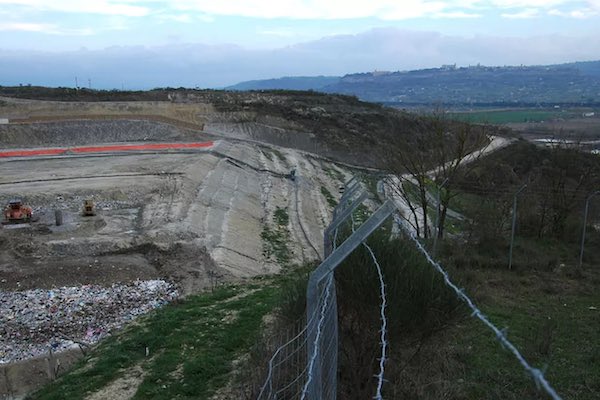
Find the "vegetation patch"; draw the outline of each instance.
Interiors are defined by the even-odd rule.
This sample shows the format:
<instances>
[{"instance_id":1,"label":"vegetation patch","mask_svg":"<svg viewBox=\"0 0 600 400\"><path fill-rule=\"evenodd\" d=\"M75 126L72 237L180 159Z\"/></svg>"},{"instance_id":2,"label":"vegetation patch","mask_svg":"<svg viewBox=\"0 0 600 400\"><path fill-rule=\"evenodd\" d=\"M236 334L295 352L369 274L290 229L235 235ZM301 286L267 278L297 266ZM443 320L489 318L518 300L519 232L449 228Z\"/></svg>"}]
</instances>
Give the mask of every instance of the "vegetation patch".
<instances>
[{"instance_id":1,"label":"vegetation patch","mask_svg":"<svg viewBox=\"0 0 600 400\"><path fill-rule=\"evenodd\" d=\"M273 258L282 266L289 264L291 257L291 251L288 246L290 239L290 234L288 226L289 222L289 216L286 209L277 207L273 215L274 227L270 227L266 224L265 224L261 233L261 237L263 241L263 253L266 258Z\"/></svg>"},{"instance_id":2,"label":"vegetation patch","mask_svg":"<svg viewBox=\"0 0 600 400\"><path fill-rule=\"evenodd\" d=\"M540 110L528 110L513 110L491 111L482 111L459 113L454 113L450 114L450 117L466 122L477 123L502 124L511 123L541 122L563 118L572 117L571 113L558 111Z\"/></svg>"},{"instance_id":3,"label":"vegetation patch","mask_svg":"<svg viewBox=\"0 0 600 400\"><path fill-rule=\"evenodd\" d=\"M596 399L600 391L600 344L595 338L600 327L600 320L597 309L600 302L600 296L584 280L563 274L549 273L516 276L512 271L497 271L492 274L471 273L471 279L476 279L482 293L489 292L481 300L483 310L498 327L507 329L508 338L533 366L546 371L545 377L563 398L582 399ZM479 320L471 319L458 324L450 331L456 341L454 357L463 372L461 388L464 398L486 398L515 400L545 398L537 389L533 381L514 357L499 344L493 334ZM598 273L585 272L587 279L598 280ZM491 282L485 283L482 276L487 276Z\"/></svg>"},{"instance_id":4,"label":"vegetation patch","mask_svg":"<svg viewBox=\"0 0 600 400\"><path fill-rule=\"evenodd\" d=\"M378 198L377 186L379 179L379 177L375 175L366 173L362 173L361 175L360 173L360 179L361 181L365 186L367 190L371 195L374 198Z\"/></svg>"},{"instance_id":5,"label":"vegetation patch","mask_svg":"<svg viewBox=\"0 0 600 400\"><path fill-rule=\"evenodd\" d=\"M459 314L459 302L445 287L440 276L429 268L410 243L399 238L390 240L391 227L385 225L369 238L368 242L376 255L385 279L388 305L386 309L388 317L388 337L391 351L386 367L386 381L384 395L388 398L417 398L413 396L398 397L393 394L403 384L398 381L391 383L387 380L395 380L406 359L400 350L404 341L410 341L416 349L434 332L438 331ZM335 271L337 293L339 332L340 337L338 398L363 400L372 397L377 383L375 378L378 368L380 316L379 280L375 266L368 251L361 244ZM305 314L307 272L297 274L284 291L280 306L284 314L283 320L288 324L301 318ZM341 240L351 233L349 224L339 235ZM298 365L298 370L302 370L306 365Z\"/></svg>"},{"instance_id":6,"label":"vegetation patch","mask_svg":"<svg viewBox=\"0 0 600 400\"><path fill-rule=\"evenodd\" d=\"M321 185L320 189L322 194L331 208L335 208L338 204L338 203L335 199L331 193L325 186Z\"/></svg>"},{"instance_id":7,"label":"vegetation patch","mask_svg":"<svg viewBox=\"0 0 600 400\"><path fill-rule=\"evenodd\" d=\"M345 178L343 174L343 173L336 169L331 167L325 167L323 168L328 177L333 180L337 180L340 183L345 183Z\"/></svg>"},{"instance_id":8,"label":"vegetation patch","mask_svg":"<svg viewBox=\"0 0 600 400\"><path fill-rule=\"evenodd\" d=\"M282 162L286 164L287 160L285 156L282 152L275 148L270 148L271 152Z\"/></svg>"},{"instance_id":9,"label":"vegetation patch","mask_svg":"<svg viewBox=\"0 0 600 400\"><path fill-rule=\"evenodd\" d=\"M277 207L274 213L274 220L278 227L287 227L287 226L289 222L289 216L287 210L284 208Z\"/></svg>"}]
</instances>

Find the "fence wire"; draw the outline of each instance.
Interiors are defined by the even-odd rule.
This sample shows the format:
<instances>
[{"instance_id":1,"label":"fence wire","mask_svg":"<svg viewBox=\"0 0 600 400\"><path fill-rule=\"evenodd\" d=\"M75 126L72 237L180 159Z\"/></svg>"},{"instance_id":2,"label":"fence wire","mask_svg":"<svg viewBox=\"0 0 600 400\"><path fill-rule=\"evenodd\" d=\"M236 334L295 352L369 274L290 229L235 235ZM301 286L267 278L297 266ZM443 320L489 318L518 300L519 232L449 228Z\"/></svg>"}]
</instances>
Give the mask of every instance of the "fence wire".
<instances>
[{"instance_id":1,"label":"fence wire","mask_svg":"<svg viewBox=\"0 0 600 400\"><path fill-rule=\"evenodd\" d=\"M362 245L366 248L370 255L376 268L380 285L380 296L381 300L380 313L381 324L380 335L381 355L379 359L379 373L376 375L377 381L376 393L373 399L382 400L382 391L384 379L386 357L388 344L386 339L387 331L387 320L385 312L387 305L387 299L385 289L385 283L381 267L372 249L365 241ZM355 222L354 215L351 216L352 229L353 233L355 230Z\"/></svg>"},{"instance_id":2,"label":"fence wire","mask_svg":"<svg viewBox=\"0 0 600 400\"><path fill-rule=\"evenodd\" d=\"M491 323L490 321L466 294L451 281L449 275L442 267L439 263L434 260L421 243L413 232L409 230L400 218L396 214L395 219L396 223L405 231L407 235L415 244L417 248L425 257L430 264L443 276L445 284L453 290L459 299L463 300L472 311L472 315L484 323L495 335L500 344L512 353L523 367L532 377L538 389L542 389L554 400L563 400L545 378L543 372L539 369L532 367L521 354L518 350L507 338L504 332Z\"/></svg>"},{"instance_id":3,"label":"fence wire","mask_svg":"<svg viewBox=\"0 0 600 400\"><path fill-rule=\"evenodd\" d=\"M257 400L331 400L336 398L337 386L338 328L336 291L333 268L315 286L314 301L306 318L277 338L279 344L269 362L267 376L258 396ZM472 315L482 321L495 335L498 341L515 356L524 369L531 375L538 388L543 390L554 400L562 400L545 378L542 371L531 366L512 343L507 338L504 332L493 325L468 296L450 280L448 273L431 256L423 246L406 222L395 215L396 224L414 243L427 260L443 277L445 284L452 289L461 300L465 302L472 311ZM365 246L377 270L381 300L380 311L381 326L380 331L380 343L379 372L375 377L377 381L374 399L383 400L382 393L388 349L387 332L388 323L386 315L387 300L386 295L386 287L381 267L373 251L365 241L369 234L364 234L355 244ZM362 190L352 190L352 196L344 196L334 212L334 220L330 226L334 230L325 236L325 259L331 254L329 250L336 251L338 232L337 228L347 215L352 219L352 232L356 233L353 213L348 214L348 207L352 208L356 206L357 200L350 207L351 199L357 192L360 196Z\"/></svg>"},{"instance_id":4,"label":"fence wire","mask_svg":"<svg viewBox=\"0 0 600 400\"><path fill-rule=\"evenodd\" d=\"M257 400L293 400L309 398L314 399L335 399L337 392L337 357L338 343L337 302L334 276L333 271L323 282L317 286L317 303L316 312L309 316L303 328L291 340L283 342L277 349L270 360L268 373ZM334 229L332 238L325 236L325 242L331 240L331 247L325 244L325 259L329 254L329 249L335 250L337 246L338 229ZM347 204L344 200L334 211L334 220L339 213L346 208Z\"/></svg>"},{"instance_id":5,"label":"fence wire","mask_svg":"<svg viewBox=\"0 0 600 400\"><path fill-rule=\"evenodd\" d=\"M323 399L335 399L336 388L337 360L337 307L332 274L321 287L323 295L320 299L318 313L312 315L308 322L302 324L302 328L292 334L288 333L279 338L281 345L277 347L268 364L268 371L263 385L257 399L264 400L269 399L288 400L305 399L307 395L312 394L308 390L315 379L319 380L320 385L323 389ZM308 351L309 347L318 351Z\"/></svg>"},{"instance_id":6,"label":"fence wire","mask_svg":"<svg viewBox=\"0 0 600 400\"><path fill-rule=\"evenodd\" d=\"M386 356L388 343L386 338L387 330L387 320L385 312L387 305L387 301L385 289L385 285L382 271L378 261L376 258L374 253L369 245L365 241L363 244L368 251L376 267L380 285L380 291L381 303L380 312L381 324L380 333L381 355L379 359L379 372L377 376L377 384L376 393L374 397L377 400L383 400L382 391L384 379Z\"/></svg>"},{"instance_id":7,"label":"fence wire","mask_svg":"<svg viewBox=\"0 0 600 400\"><path fill-rule=\"evenodd\" d=\"M316 332L313 346L313 350L310 356L310 360L308 366L308 376L305 384L302 390L301 400L304 400L309 392L313 379L317 379L317 373L315 370L315 364L321 362L321 360L316 360L321 352L321 342L323 338L323 328L328 309L331 310L330 304L331 304L330 300L332 292L333 273L331 273L328 278L325 284L325 295L320 310L320 317L316 326ZM320 365L321 368L324 365Z\"/></svg>"}]
</instances>

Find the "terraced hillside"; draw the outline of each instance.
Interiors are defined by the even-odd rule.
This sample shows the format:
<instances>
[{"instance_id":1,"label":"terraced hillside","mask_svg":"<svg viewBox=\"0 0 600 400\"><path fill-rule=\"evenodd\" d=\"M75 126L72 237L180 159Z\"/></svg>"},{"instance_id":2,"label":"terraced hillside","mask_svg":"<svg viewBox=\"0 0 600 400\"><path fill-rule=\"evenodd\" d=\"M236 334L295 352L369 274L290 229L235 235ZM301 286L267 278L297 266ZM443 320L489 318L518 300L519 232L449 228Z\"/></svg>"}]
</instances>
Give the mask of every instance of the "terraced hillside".
<instances>
[{"instance_id":1,"label":"terraced hillside","mask_svg":"<svg viewBox=\"0 0 600 400\"><path fill-rule=\"evenodd\" d=\"M25 154L48 153L29 150L51 148L58 155L25 157L0 157L0 205L18 197L33 208L36 221L29 224L0 228L0 292L27 296L54 311L15 317L18 322L3 325L1 358L0 373L0 394L21 395L49 379L45 358L49 348L60 350L73 347L75 343L93 343L114 330L93 315L103 315L102 321L119 320L118 308L99 298L80 310L67 295L62 301L44 293L64 293L55 288L69 288L66 293L84 293L89 284L89 293L103 293L100 288L162 280L174 285L180 295L185 296L219 284L276 272L286 265L308 262L322 257L322 231L330 219L330 212L341 185L351 174L347 166L298 150L241 138L237 132L234 139L186 126L134 116L118 118L109 115L115 104L102 104L98 119L87 110L73 116L76 105L70 103L26 102L9 100L2 109L18 110L22 118L0 127L0 141L4 150L29 149ZM111 144L187 143L210 140L207 148L159 151L113 152L108 145L83 155L76 146ZM84 199L92 199L96 206L96 216L82 217L81 210ZM78 357L71 351L59 354L63 372ZM83 312L80 321L98 321L72 326L71 312ZM62 213L62 225L56 225L56 211ZM51 114L55 105L57 113L51 121L42 114ZM49 318L53 324L41 323L34 318ZM36 331L35 340L26 333L34 327Z\"/></svg>"}]
</instances>

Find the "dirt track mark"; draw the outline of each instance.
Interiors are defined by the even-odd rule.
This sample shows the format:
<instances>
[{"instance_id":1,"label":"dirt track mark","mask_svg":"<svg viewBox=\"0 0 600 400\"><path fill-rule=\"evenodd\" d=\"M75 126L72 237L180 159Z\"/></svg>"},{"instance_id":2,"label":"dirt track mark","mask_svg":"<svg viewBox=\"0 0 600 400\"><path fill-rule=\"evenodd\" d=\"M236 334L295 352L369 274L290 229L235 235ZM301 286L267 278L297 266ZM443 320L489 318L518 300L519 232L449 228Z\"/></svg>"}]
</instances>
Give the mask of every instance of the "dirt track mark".
<instances>
[{"instance_id":1,"label":"dirt track mark","mask_svg":"<svg viewBox=\"0 0 600 400\"><path fill-rule=\"evenodd\" d=\"M168 173L160 172L155 173L139 173L117 174L93 175L88 176L74 177L48 178L44 179L24 180L18 181L0 182L0 185L10 185L28 183L35 183L44 182L59 181L80 180L109 178L132 177L155 176L165 176L169 177L174 176L183 175L183 173L177 172Z\"/></svg>"},{"instance_id":2,"label":"dirt track mark","mask_svg":"<svg viewBox=\"0 0 600 400\"><path fill-rule=\"evenodd\" d=\"M88 396L85 400L102 400L106 399L117 400L128 400L134 397L140 385L143 381L146 373L140 365L136 365L124 371L118 379L116 379L97 391Z\"/></svg>"},{"instance_id":3,"label":"dirt track mark","mask_svg":"<svg viewBox=\"0 0 600 400\"><path fill-rule=\"evenodd\" d=\"M318 250L314 245L309 238L305 228L302 222L302 219L299 210L300 208L298 192L298 178L294 181L295 195L295 213L298 220L298 224L306 241L314 252L318 260L322 261L321 255Z\"/></svg>"},{"instance_id":4,"label":"dirt track mark","mask_svg":"<svg viewBox=\"0 0 600 400\"><path fill-rule=\"evenodd\" d=\"M223 158L228 162L237 167L241 169L248 168L260 173L267 173L280 178L289 178L289 175L268 169L264 168L259 168L239 159L234 158L230 156L217 151L212 151L211 153L219 157Z\"/></svg>"},{"instance_id":5,"label":"dirt track mark","mask_svg":"<svg viewBox=\"0 0 600 400\"><path fill-rule=\"evenodd\" d=\"M198 122L194 123L164 116L141 114L99 114L95 115L89 114L83 114L81 115L45 116L39 116L27 118L15 118L10 120L10 124L17 124L21 125L41 123L54 122L88 121L93 120L143 120L153 122L159 122L169 124L177 127L182 128L200 131L204 130L204 122Z\"/></svg>"}]
</instances>

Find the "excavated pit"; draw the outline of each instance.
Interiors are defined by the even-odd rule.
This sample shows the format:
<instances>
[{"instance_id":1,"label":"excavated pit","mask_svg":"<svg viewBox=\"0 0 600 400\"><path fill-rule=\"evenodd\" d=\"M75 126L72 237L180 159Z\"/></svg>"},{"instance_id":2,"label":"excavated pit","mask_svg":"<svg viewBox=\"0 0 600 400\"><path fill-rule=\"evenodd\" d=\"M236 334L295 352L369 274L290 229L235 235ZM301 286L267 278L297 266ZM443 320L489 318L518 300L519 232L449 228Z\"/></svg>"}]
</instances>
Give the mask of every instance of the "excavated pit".
<instances>
[{"instance_id":1,"label":"excavated pit","mask_svg":"<svg viewBox=\"0 0 600 400\"><path fill-rule=\"evenodd\" d=\"M20 292L38 296L41 288L50 292L62 287L108 287L142 281L163 280L173 284L180 295L193 293L215 284L279 271L282 262L270 249L264 231L282 233L289 263L302 263L322 257L322 232L330 218L331 206L323 193L329 192L337 198L339 186L351 175L345 169L300 151L253 142L217 140L212 148L197 151L118 154L96 154L72 156L0 159L0 205L17 196L33 208L37 221L30 224L0 227L0 293ZM186 141L207 139L206 134L150 121L69 121L38 124L7 125L0 128L0 143L3 148L60 147L120 142ZM92 199L96 206L96 216L81 216L84 199ZM285 226L280 226L275 216L276 212L287 214ZM61 210L63 225L55 225L55 210ZM18 357L18 351L13 348L12 361L27 358L28 354ZM296 179L290 179L290 170L295 170ZM86 329L82 327L79 334L85 335Z\"/></svg>"}]
</instances>

